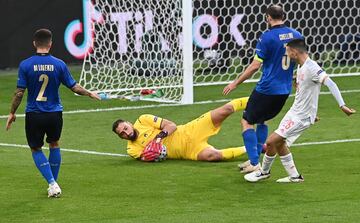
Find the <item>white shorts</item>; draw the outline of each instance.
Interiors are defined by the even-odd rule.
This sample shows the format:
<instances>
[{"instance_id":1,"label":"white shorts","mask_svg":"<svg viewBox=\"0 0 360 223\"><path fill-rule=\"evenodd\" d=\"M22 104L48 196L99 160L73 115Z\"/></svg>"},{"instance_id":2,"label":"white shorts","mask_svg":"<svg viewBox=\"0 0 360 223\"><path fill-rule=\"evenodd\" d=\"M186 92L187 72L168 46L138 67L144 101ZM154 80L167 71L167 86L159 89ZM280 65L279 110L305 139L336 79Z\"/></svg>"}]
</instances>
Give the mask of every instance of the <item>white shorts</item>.
<instances>
[{"instance_id":1,"label":"white shorts","mask_svg":"<svg viewBox=\"0 0 360 223\"><path fill-rule=\"evenodd\" d=\"M275 132L276 133L285 139L287 145L289 148L302 133L305 130L311 126L311 121L310 117L308 118L302 119L297 116L290 114L292 113L287 113L282 120L278 128Z\"/></svg>"}]
</instances>

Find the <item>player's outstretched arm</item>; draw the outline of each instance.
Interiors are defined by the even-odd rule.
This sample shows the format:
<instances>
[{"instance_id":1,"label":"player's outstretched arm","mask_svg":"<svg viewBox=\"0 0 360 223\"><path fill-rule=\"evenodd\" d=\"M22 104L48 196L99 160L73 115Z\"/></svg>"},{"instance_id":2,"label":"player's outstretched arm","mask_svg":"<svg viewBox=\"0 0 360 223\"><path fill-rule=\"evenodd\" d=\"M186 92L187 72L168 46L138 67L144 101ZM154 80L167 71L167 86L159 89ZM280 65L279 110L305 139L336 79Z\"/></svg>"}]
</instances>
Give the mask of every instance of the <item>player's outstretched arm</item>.
<instances>
[{"instance_id":1,"label":"player's outstretched arm","mask_svg":"<svg viewBox=\"0 0 360 223\"><path fill-rule=\"evenodd\" d=\"M78 84L75 85L75 86L71 88L72 91L77 94L85 96L89 96L89 97L97 100L101 100L99 95L97 93L89 91L84 88Z\"/></svg>"},{"instance_id":2,"label":"player's outstretched arm","mask_svg":"<svg viewBox=\"0 0 360 223\"><path fill-rule=\"evenodd\" d=\"M6 126L6 130L8 130L11 128L11 124L16 121L16 114L15 116L16 111L21 103L25 90L26 89L18 88L17 88L14 93L11 106L10 113L7 120Z\"/></svg>"},{"instance_id":3,"label":"player's outstretched arm","mask_svg":"<svg viewBox=\"0 0 360 223\"><path fill-rule=\"evenodd\" d=\"M346 106L339 89L335 82L329 77L326 77L323 83L327 86L331 93L334 97L338 103L339 105L339 106L344 113L349 116L357 112L353 109Z\"/></svg>"},{"instance_id":4,"label":"player's outstretched arm","mask_svg":"<svg viewBox=\"0 0 360 223\"><path fill-rule=\"evenodd\" d=\"M241 75L231 83L226 86L223 90L223 95L227 95L232 91L240 84L244 82L246 80L253 76L256 71L261 67L262 63L259 61L255 59L252 62Z\"/></svg>"}]
</instances>

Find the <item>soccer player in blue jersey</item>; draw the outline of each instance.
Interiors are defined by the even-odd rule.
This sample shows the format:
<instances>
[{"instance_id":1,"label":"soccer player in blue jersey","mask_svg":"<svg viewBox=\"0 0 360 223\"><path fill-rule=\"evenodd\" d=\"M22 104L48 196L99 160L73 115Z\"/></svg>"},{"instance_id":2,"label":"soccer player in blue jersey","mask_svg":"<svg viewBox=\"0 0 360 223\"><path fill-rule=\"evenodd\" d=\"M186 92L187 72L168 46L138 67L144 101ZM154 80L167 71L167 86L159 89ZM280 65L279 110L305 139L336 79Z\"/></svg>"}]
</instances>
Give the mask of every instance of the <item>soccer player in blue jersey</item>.
<instances>
[{"instance_id":1,"label":"soccer player in blue jersey","mask_svg":"<svg viewBox=\"0 0 360 223\"><path fill-rule=\"evenodd\" d=\"M80 95L85 95L91 98L100 100L99 96L95 93L88 91L75 82L69 71L65 63L61 60L49 54L52 43L52 34L50 30L46 29L39 29L34 34L34 39L33 43L36 49L36 55L30 57L20 63L16 90L13 97L10 113L7 120L6 129L9 130L16 117L15 113L22 100L25 90L28 89L28 93L25 120L25 126L27 141L32 152L32 156L36 166L49 185L48 192L48 197L59 197L61 194L61 190L57 182L61 161L61 157L59 145L59 141L63 125L62 114L63 107L60 100L59 93L59 85L63 84L74 92ZM41 150L45 134L47 135L46 142L49 144L50 152L48 160Z\"/></svg>"},{"instance_id":2,"label":"soccer player in blue jersey","mask_svg":"<svg viewBox=\"0 0 360 223\"><path fill-rule=\"evenodd\" d=\"M242 173L247 173L260 169L259 157L268 134L268 128L264 121L272 119L280 112L288 97L291 91L292 80L295 63L290 60L286 53L285 44L294 39L304 38L299 32L284 25L284 12L281 6L277 5L272 5L266 9L266 19L270 28L261 35L256 46L256 53L252 62L238 78L224 88L223 94L227 95L239 85L249 78L262 66L262 75L260 80L257 84L250 97L243 115L241 122L243 129L243 138L249 159L248 161L239 165ZM253 126L256 125L256 132Z\"/></svg>"}]
</instances>

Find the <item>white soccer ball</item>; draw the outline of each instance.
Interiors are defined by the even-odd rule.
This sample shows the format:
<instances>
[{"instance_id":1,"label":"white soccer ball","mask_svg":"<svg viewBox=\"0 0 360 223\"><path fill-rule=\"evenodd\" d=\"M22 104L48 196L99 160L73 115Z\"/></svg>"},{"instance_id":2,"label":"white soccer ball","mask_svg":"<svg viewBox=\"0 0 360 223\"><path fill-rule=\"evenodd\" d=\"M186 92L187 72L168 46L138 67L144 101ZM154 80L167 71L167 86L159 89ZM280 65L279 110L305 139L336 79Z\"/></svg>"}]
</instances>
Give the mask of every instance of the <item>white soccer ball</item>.
<instances>
[{"instance_id":1,"label":"white soccer ball","mask_svg":"<svg viewBox=\"0 0 360 223\"><path fill-rule=\"evenodd\" d=\"M160 154L159 157L155 159L155 162L160 162L164 160L166 160L167 156L167 149L165 145L162 145L162 149Z\"/></svg>"}]
</instances>

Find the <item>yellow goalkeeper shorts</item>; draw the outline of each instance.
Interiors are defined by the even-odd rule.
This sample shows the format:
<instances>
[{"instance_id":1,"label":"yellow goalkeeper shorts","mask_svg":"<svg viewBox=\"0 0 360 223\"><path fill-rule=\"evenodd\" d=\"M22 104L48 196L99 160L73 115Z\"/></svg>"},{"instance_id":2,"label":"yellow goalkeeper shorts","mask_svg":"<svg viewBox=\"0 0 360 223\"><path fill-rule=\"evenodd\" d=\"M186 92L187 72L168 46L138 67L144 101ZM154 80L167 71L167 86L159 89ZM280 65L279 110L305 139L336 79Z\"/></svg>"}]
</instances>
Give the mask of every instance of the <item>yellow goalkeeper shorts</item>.
<instances>
[{"instance_id":1,"label":"yellow goalkeeper shorts","mask_svg":"<svg viewBox=\"0 0 360 223\"><path fill-rule=\"evenodd\" d=\"M220 130L220 125L219 127L215 127L212 121L211 116L211 112L207 112L196 119L186 124L185 123L184 129L185 133L189 136L189 142L185 151L185 154L183 154L185 159L196 160L199 153L204 149L212 146L207 143L209 137L217 134Z\"/></svg>"}]
</instances>

